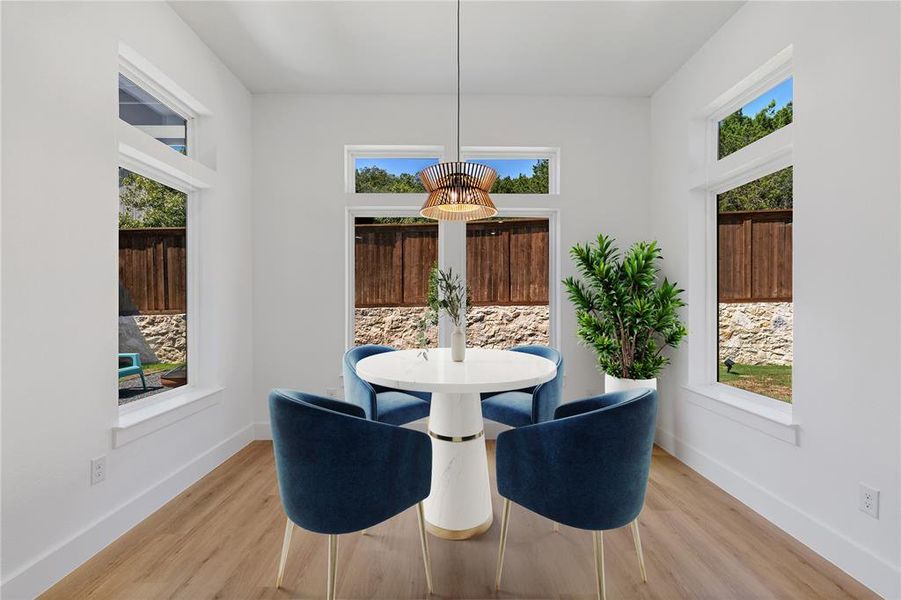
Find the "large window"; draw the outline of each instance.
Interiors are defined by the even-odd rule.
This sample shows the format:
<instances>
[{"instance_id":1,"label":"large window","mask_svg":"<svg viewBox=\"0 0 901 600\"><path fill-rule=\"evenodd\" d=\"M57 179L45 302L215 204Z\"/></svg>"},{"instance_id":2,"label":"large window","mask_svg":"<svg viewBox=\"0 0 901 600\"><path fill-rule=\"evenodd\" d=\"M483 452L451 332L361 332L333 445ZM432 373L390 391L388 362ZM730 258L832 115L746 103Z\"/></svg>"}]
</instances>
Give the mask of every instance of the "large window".
<instances>
[{"instance_id":1,"label":"large window","mask_svg":"<svg viewBox=\"0 0 901 600\"><path fill-rule=\"evenodd\" d=\"M369 344L383 344L402 349L437 346L437 327L423 322L427 312L428 273L438 262L438 225L436 221L413 217L356 217L354 223L354 345Z\"/></svg>"},{"instance_id":2,"label":"large window","mask_svg":"<svg viewBox=\"0 0 901 600\"><path fill-rule=\"evenodd\" d=\"M185 117L171 109L124 75L120 74L118 86L119 104L119 117L124 121L138 128L181 154L187 154L188 121Z\"/></svg>"},{"instance_id":3,"label":"large window","mask_svg":"<svg viewBox=\"0 0 901 600\"><path fill-rule=\"evenodd\" d=\"M139 174L119 168L119 310L118 321L119 341L118 372L120 406L188 383L188 288L187 265L188 198L186 194Z\"/></svg>"},{"instance_id":4,"label":"large window","mask_svg":"<svg viewBox=\"0 0 901 600\"><path fill-rule=\"evenodd\" d=\"M792 232L793 212L792 167L788 167L717 195L718 333L718 382L789 403L792 399L793 327L792 280Z\"/></svg>"},{"instance_id":5,"label":"large window","mask_svg":"<svg viewBox=\"0 0 901 600\"><path fill-rule=\"evenodd\" d=\"M545 218L493 218L485 220L470 222L466 226L466 272L473 303L467 322L467 343L472 347L505 348L525 344L549 345L550 336L549 275L549 220Z\"/></svg>"},{"instance_id":6,"label":"large window","mask_svg":"<svg viewBox=\"0 0 901 600\"><path fill-rule=\"evenodd\" d=\"M704 327L694 327L695 335L712 342L703 349L704 367L691 369L706 384L713 384L712 395L751 406L758 405L779 422L790 417L793 399L793 233L794 211L793 176L793 79L791 75L791 48L786 48L761 68L733 87L733 96L719 98L708 122L708 150L703 184L708 202L708 247L716 252L707 261L707 279L704 297L711 301L702 312L706 317ZM693 305L698 306L698 292Z\"/></svg>"}]
</instances>

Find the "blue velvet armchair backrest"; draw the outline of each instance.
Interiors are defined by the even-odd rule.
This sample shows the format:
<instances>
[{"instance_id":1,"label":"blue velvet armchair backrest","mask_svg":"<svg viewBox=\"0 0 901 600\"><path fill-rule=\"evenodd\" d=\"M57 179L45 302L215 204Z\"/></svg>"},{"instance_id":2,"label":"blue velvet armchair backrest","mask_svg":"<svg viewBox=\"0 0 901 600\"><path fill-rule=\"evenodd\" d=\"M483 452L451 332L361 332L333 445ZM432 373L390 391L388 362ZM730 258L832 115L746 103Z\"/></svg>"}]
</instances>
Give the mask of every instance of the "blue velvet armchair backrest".
<instances>
[{"instance_id":1,"label":"blue velvet armchair backrest","mask_svg":"<svg viewBox=\"0 0 901 600\"><path fill-rule=\"evenodd\" d=\"M636 518L643 506L650 466L656 420L657 394L649 388L607 394L562 405L556 411L554 420L506 431L498 436L496 450L497 486L501 495L547 518L572 527L590 530L606 530L624 526Z\"/></svg>"},{"instance_id":2,"label":"blue velvet armchair backrest","mask_svg":"<svg viewBox=\"0 0 901 600\"><path fill-rule=\"evenodd\" d=\"M527 353L545 358L555 363L557 370L554 378L531 389L533 397L532 412L532 423L544 422L553 419L555 409L560 405L562 398L564 367L562 352L548 346L536 345L526 345L511 348L512 351Z\"/></svg>"},{"instance_id":3,"label":"blue velvet armchair backrest","mask_svg":"<svg viewBox=\"0 0 901 600\"><path fill-rule=\"evenodd\" d=\"M392 347L377 345L364 345L352 348L345 353L343 363L343 376L345 399L361 407L367 419L378 420L376 397L377 391L375 387L358 376L356 370L356 364L366 357L381 353L394 351Z\"/></svg>"},{"instance_id":4,"label":"blue velvet armchair backrest","mask_svg":"<svg viewBox=\"0 0 901 600\"><path fill-rule=\"evenodd\" d=\"M431 443L427 434L365 419L363 409L350 403L289 390L273 390L269 397L269 404L273 443L280 495L287 515L295 524L307 530L324 534L343 534L371 527L407 509L428 496L431 482Z\"/></svg>"}]
</instances>

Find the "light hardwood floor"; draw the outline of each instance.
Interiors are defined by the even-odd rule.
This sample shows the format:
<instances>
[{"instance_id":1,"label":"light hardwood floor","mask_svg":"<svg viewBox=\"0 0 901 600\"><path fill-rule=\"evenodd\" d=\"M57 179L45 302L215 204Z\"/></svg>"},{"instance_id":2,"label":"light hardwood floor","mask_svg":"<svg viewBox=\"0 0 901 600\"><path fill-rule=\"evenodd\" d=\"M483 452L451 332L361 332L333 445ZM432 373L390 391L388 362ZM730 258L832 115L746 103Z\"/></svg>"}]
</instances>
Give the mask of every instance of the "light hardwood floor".
<instances>
[{"instance_id":1,"label":"light hardwood floor","mask_svg":"<svg viewBox=\"0 0 901 600\"><path fill-rule=\"evenodd\" d=\"M327 538L295 529L282 591L274 588L285 520L278 496L271 443L254 442L43 594L43 599L111 598L255 599L323 598L326 591ZM878 598L870 591L663 451L655 448L650 484L640 524L649 582L642 584L629 527L609 532L604 535L608 598L731 600L735 599ZM460 542L430 538L436 598L587 599L596 598L591 534L563 526L555 535L552 523L517 506L512 508L502 587L496 594L493 589L500 523L500 499L494 494L495 522L490 531L477 539ZM383 599L426 598L427 591L419 544L415 507L370 530L368 535L352 534L339 537L337 596L346 599L374 598Z\"/></svg>"}]
</instances>

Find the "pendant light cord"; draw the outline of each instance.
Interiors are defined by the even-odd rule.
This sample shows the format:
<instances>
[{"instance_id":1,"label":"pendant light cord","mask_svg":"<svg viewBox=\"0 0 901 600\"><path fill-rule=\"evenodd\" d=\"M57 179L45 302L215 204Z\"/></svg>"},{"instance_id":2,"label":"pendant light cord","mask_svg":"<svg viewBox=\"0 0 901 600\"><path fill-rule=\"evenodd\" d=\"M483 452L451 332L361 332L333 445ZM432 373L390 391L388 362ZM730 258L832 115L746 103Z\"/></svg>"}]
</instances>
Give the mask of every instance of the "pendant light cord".
<instances>
[{"instance_id":1,"label":"pendant light cord","mask_svg":"<svg viewBox=\"0 0 901 600\"><path fill-rule=\"evenodd\" d=\"M461 79L460 40L461 18L461 6L462 0L457 0L457 30L456 34L457 68L457 135L456 154L458 163L461 159L460 131L461 125Z\"/></svg>"}]
</instances>

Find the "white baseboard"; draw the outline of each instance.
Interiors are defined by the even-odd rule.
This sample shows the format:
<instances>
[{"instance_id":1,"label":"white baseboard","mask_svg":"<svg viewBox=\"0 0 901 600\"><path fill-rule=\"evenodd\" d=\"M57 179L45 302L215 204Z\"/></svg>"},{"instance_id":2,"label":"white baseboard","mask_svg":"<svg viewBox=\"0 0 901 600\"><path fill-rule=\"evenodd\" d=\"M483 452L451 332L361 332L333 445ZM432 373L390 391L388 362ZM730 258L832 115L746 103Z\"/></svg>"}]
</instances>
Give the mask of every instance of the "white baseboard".
<instances>
[{"instance_id":1,"label":"white baseboard","mask_svg":"<svg viewBox=\"0 0 901 600\"><path fill-rule=\"evenodd\" d=\"M887 599L894 600L901 598L901 569L873 553L820 520L781 498L708 455L699 451L673 434L657 428L656 439L658 445L722 489L867 587Z\"/></svg>"},{"instance_id":2,"label":"white baseboard","mask_svg":"<svg viewBox=\"0 0 901 600\"><path fill-rule=\"evenodd\" d=\"M267 420L263 422L253 422L254 440L272 440L270 424ZM484 423L485 439L496 439L499 433L510 428L508 426L485 419ZM406 425L404 427L427 433L427 419L424 418Z\"/></svg>"},{"instance_id":3,"label":"white baseboard","mask_svg":"<svg viewBox=\"0 0 901 600\"><path fill-rule=\"evenodd\" d=\"M173 498L214 469L253 440L253 427L248 425L208 450L170 475L108 513L8 577L0 586L0 597L7 600L16 600L36 597L157 510Z\"/></svg>"},{"instance_id":4,"label":"white baseboard","mask_svg":"<svg viewBox=\"0 0 901 600\"><path fill-rule=\"evenodd\" d=\"M262 422L255 422L252 424L253 436L253 440L271 440L272 438L271 430L269 421L264 421Z\"/></svg>"}]
</instances>

